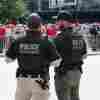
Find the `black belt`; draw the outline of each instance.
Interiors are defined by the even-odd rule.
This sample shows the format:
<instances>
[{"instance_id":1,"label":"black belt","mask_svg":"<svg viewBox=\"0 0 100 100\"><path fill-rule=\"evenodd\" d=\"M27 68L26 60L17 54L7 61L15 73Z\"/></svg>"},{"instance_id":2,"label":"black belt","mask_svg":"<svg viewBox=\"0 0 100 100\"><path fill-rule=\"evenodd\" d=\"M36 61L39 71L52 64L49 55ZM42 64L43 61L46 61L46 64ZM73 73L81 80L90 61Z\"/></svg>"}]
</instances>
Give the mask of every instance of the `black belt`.
<instances>
[{"instance_id":1,"label":"black belt","mask_svg":"<svg viewBox=\"0 0 100 100\"><path fill-rule=\"evenodd\" d=\"M49 89L48 80L46 80L42 79L41 75L39 74L23 74L25 75L21 74L17 77L24 78L38 78L34 81L36 81L36 83L38 83L42 89Z\"/></svg>"},{"instance_id":2,"label":"black belt","mask_svg":"<svg viewBox=\"0 0 100 100\"><path fill-rule=\"evenodd\" d=\"M61 73L65 73L70 70L80 70L82 73L82 70L81 65L83 64L73 64L71 65L62 65L61 67L55 68L55 72Z\"/></svg>"},{"instance_id":3,"label":"black belt","mask_svg":"<svg viewBox=\"0 0 100 100\"><path fill-rule=\"evenodd\" d=\"M39 74L21 74L21 72L18 76L17 74L16 77L29 78L41 78L41 75Z\"/></svg>"}]
</instances>

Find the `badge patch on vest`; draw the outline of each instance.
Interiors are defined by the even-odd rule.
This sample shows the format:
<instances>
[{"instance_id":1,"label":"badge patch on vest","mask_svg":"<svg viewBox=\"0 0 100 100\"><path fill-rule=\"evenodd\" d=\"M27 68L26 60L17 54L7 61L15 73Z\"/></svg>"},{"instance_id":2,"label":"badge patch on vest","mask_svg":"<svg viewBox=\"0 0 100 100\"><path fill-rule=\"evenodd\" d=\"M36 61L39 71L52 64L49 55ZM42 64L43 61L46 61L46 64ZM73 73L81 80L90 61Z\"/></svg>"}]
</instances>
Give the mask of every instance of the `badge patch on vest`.
<instances>
[{"instance_id":1,"label":"badge patch on vest","mask_svg":"<svg viewBox=\"0 0 100 100\"><path fill-rule=\"evenodd\" d=\"M36 44L28 43L30 44L26 43L21 43L19 47L19 50L22 55L22 53L27 54L40 54L40 52L39 48L40 44Z\"/></svg>"},{"instance_id":2,"label":"badge patch on vest","mask_svg":"<svg viewBox=\"0 0 100 100\"><path fill-rule=\"evenodd\" d=\"M73 49L82 49L84 47L84 43L83 40L79 39L76 39L72 41L73 45Z\"/></svg>"}]
</instances>

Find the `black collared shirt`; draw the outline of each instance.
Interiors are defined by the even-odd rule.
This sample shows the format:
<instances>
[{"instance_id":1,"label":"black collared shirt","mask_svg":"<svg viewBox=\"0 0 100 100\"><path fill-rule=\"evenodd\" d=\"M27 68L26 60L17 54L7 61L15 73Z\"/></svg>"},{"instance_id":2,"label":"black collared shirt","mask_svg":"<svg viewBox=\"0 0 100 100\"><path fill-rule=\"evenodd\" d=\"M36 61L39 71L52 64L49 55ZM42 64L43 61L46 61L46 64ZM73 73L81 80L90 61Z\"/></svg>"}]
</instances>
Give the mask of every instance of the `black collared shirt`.
<instances>
[{"instance_id":1,"label":"black collared shirt","mask_svg":"<svg viewBox=\"0 0 100 100\"><path fill-rule=\"evenodd\" d=\"M62 33L58 35L54 41L55 44L58 51L63 59L63 65L60 65L67 68L65 69L71 69L67 66L77 65L81 65L83 62L83 58L82 60L83 55L87 53L86 44L81 34L80 36L77 32L77 34L75 33L73 33L73 31L65 30L61 32ZM71 67L72 70L74 67ZM61 69L59 68L61 67L57 68L57 69Z\"/></svg>"},{"instance_id":2,"label":"black collared shirt","mask_svg":"<svg viewBox=\"0 0 100 100\"><path fill-rule=\"evenodd\" d=\"M29 36L27 36L17 40L12 43L10 47L6 53L6 56L14 60L15 59L17 58L19 67L17 73L19 72L22 73L30 73L28 74L38 73L42 72L44 70L43 67L44 66L46 65L44 64L49 64L50 62L59 58L59 56L56 51L55 47L53 46L51 42L48 41L48 39L43 39L40 37L35 37L31 35Z\"/></svg>"}]
</instances>

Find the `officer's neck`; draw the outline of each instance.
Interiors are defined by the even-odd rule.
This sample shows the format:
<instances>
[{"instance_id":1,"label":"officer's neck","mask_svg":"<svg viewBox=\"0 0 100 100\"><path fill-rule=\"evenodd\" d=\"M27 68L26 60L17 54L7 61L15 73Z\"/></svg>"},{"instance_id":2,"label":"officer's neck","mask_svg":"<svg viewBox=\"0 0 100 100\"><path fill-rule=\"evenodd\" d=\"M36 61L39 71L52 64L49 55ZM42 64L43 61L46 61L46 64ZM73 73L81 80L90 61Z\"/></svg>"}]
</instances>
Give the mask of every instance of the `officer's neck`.
<instances>
[{"instance_id":1,"label":"officer's neck","mask_svg":"<svg viewBox=\"0 0 100 100\"><path fill-rule=\"evenodd\" d=\"M36 38L38 37L38 39L41 35L39 31L38 30L32 31L34 30L29 30L28 35L29 36Z\"/></svg>"}]
</instances>

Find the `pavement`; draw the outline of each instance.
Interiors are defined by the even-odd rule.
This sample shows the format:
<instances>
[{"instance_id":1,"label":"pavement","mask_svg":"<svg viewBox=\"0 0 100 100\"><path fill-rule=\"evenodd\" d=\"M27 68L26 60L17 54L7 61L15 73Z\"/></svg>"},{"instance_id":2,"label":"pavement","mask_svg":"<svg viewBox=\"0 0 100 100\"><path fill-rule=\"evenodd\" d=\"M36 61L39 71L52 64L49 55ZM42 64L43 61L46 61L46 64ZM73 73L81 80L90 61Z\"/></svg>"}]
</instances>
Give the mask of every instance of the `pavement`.
<instances>
[{"instance_id":1,"label":"pavement","mask_svg":"<svg viewBox=\"0 0 100 100\"><path fill-rule=\"evenodd\" d=\"M87 59L84 60L84 63L82 67L83 67L83 73L81 78L80 87L80 100L100 100L100 92L99 94L100 86L100 77L99 79L100 73L100 55L91 55L93 56L88 56ZM18 67L17 62L18 61L15 61L10 64L6 64L4 60L5 59L1 57L0 60L0 68L1 66L0 71L0 100L14 100L14 96L16 88L16 80L15 75L17 67ZM54 86L54 81L53 76L54 78L54 71L52 66L50 69L51 76L50 74L51 79L50 81L51 85L50 92L51 92L51 96L49 100L57 100L57 99Z\"/></svg>"}]
</instances>

